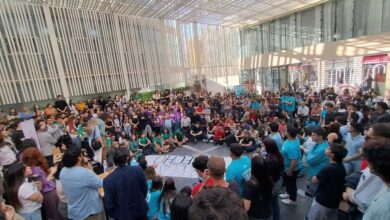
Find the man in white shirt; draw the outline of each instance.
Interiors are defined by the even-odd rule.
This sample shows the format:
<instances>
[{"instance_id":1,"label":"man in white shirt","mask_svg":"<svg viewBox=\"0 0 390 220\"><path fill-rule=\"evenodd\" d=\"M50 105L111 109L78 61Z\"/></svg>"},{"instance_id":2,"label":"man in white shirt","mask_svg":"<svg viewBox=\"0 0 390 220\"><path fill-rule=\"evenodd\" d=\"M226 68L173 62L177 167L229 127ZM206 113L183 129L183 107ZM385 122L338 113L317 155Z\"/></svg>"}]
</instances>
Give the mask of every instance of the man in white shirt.
<instances>
[{"instance_id":1,"label":"man in white shirt","mask_svg":"<svg viewBox=\"0 0 390 220\"><path fill-rule=\"evenodd\" d=\"M309 116L309 110L308 105L307 107L305 103L303 100L300 104L299 108L298 106L297 115L299 117L305 117Z\"/></svg>"}]
</instances>

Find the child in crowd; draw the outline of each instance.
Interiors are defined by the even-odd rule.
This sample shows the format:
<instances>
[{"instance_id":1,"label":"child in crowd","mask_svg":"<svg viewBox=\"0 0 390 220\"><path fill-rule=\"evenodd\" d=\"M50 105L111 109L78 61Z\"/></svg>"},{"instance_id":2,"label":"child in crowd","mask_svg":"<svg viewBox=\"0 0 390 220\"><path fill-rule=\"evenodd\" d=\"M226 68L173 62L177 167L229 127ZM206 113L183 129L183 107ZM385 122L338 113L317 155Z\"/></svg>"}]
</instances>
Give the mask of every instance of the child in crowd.
<instances>
[{"instance_id":1,"label":"child in crowd","mask_svg":"<svg viewBox=\"0 0 390 220\"><path fill-rule=\"evenodd\" d=\"M164 144L163 137L162 139L161 134L157 133L157 134L152 133L153 139L153 148L154 152L159 153L157 154L165 153L169 152L170 145L168 144Z\"/></svg>"},{"instance_id":2,"label":"child in crowd","mask_svg":"<svg viewBox=\"0 0 390 220\"><path fill-rule=\"evenodd\" d=\"M161 194L160 203L160 207L158 217L159 220L170 220L171 213L170 208L171 204L173 200L177 195L175 183L173 179L174 178L167 178L164 184Z\"/></svg>"},{"instance_id":3,"label":"child in crowd","mask_svg":"<svg viewBox=\"0 0 390 220\"><path fill-rule=\"evenodd\" d=\"M173 139L174 144L178 147L182 147L181 146L188 143L188 139L183 132L179 129L178 128L174 134Z\"/></svg>"},{"instance_id":4,"label":"child in crowd","mask_svg":"<svg viewBox=\"0 0 390 220\"><path fill-rule=\"evenodd\" d=\"M153 220L157 219L158 215L159 207L159 203L161 195L161 191L163 187L163 181L161 177L159 176L155 176L152 180L152 182L150 190L148 190L148 192L146 200L148 204L149 210L148 208L147 216L149 220Z\"/></svg>"}]
</instances>

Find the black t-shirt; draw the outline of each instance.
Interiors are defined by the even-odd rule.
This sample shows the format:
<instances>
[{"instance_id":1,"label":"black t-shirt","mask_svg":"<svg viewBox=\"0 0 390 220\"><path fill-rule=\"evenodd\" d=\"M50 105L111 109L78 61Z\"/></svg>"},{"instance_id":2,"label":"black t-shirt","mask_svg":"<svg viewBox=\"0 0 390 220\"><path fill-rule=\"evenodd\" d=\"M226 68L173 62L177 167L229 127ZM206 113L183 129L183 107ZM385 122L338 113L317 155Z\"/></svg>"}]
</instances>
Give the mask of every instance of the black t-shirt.
<instances>
[{"instance_id":1,"label":"black t-shirt","mask_svg":"<svg viewBox=\"0 0 390 220\"><path fill-rule=\"evenodd\" d=\"M202 128L200 127L193 126L192 130L194 134L196 134L200 132L201 130L202 132Z\"/></svg>"},{"instance_id":2,"label":"black t-shirt","mask_svg":"<svg viewBox=\"0 0 390 220\"><path fill-rule=\"evenodd\" d=\"M253 181L247 181L244 186L242 197L247 200L251 200L251 204L250 207L248 211L248 216L254 218L267 218L271 216L272 212L272 199L265 199L265 196L260 194L256 188L256 186L251 182ZM272 191L272 188L268 190Z\"/></svg>"},{"instance_id":3,"label":"black t-shirt","mask_svg":"<svg viewBox=\"0 0 390 220\"><path fill-rule=\"evenodd\" d=\"M245 144L249 144L251 141L253 146L254 142L254 139L251 137L249 138L243 138L243 139L242 143Z\"/></svg>"},{"instance_id":4,"label":"black t-shirt","mask_svg":"<svg viewBox=\"0 0 390 220\"><path fill-rule=\"evenodd\" d=\"M146 127L146 125L150 125L151 123L151 122L148 116L144 113L142 115L141 113L138 117L139 119L139 123L138 127L139 131L143 131Z\"/></svg>"},{"instance_id":5,"label":"black t-shirt","mask_svg":"<svg viewBox=\"0 0 390 220\"><path fill-rule=\"evenodd\" d=\"M317 174L317 178L320 182L317 190L315 196L316 201L323 206L328 208L335 209L339 207L339 203L343 192L345 181L346 171L342 163L339 164L331 163L325 167Z\"/></svg>"},{"instance_id":6,"label":"black t-shirt","mask_svg":"<svg viewBox=\"0 0 390 220\"><path fill-rule=\"evenodd\" d=\"M330 112L332 113L326 112L324 123L325 125L329 125L331 121L332 122L335 121L335 113L334 111Z\"/></svg>"},{"instance_id":7,"label":"black t-shirt","mask_svg":"<svg viewBox=\"0 0 390 220\"><path fill-rule=\"evenodd\" d=\"M62 111L68 106L65 100L57 100L55 103L55 108L60 109Z\"/></svg>"},{"instance_id":8,"label":"black t-shirt","mask_svg":"<svg viewBox=\"0 0 390 220\"><path fill-rule=\"evenodd\" d=\"M228 182L229 184L228 189L232 191L233 192L235 192L239 197L240 195L240 191L238 183L236 181L233 180Z\"/></svg>"}]
</instances>

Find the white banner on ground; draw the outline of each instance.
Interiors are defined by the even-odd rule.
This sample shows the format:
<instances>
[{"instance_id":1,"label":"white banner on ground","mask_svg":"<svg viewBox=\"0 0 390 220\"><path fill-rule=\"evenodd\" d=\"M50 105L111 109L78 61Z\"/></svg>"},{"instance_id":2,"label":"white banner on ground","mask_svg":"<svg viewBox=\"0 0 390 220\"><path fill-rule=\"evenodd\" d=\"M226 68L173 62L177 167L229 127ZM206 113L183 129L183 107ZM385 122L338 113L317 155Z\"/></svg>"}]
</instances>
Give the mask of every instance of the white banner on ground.
<instances>
[{"instance_id":1,"label":"white banner on ground","mask_svg":"<svg viewBox=\"0 0 390 220\"><path fill-rule=\"evenodd\" d=\"M192 163L196 156L169 155L150 155L145 157L149 166L156 163L159 165L156 169L156 173L162 176L176 177L189 178L194 178L194 179L198 178L198 174L192 166ZM231 162L231 157L224 157L226 168Z\"/></svg>"},{"instance_id":2,"label":"white banner on ground","mask_svg":"<svg viewBox=\"0 0 390 220\"><path fill-rule=\"evenodd\" d=\"M26 120L21 122L20 125L22 129L25 139L29 139L30 138L34 140L38 148L39 149L40 149L40 145L39 144L36 129L35 131L34 120L32 119L28 120Z\"/></svg>"}]
</instances>

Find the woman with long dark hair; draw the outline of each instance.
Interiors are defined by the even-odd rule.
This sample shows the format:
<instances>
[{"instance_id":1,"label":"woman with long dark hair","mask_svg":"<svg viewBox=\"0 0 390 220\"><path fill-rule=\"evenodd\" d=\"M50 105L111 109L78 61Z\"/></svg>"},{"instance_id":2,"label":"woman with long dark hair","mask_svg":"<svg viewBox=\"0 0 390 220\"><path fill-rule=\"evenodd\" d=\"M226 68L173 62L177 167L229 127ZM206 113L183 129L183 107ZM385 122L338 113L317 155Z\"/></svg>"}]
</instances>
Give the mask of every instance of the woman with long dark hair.
<instances>
[{"instance_id":1,"label":"woman with long dark hair","mask_svg":"<svg viewBox=\"0 0 390 220\"><path fill-rule=\"evenodd\" d=\"M251 161L251 179L245 183L244 189L242 197L243 197L244 206L247 211L248 215L251 220L267 219L272 219L272 196L273 182L268 170L267 163L261 156L254 156Z\"/></svg>"},{"instance_id":2,"label":"woman with long dark hair","mask_svg":"<svg viewBox=\"0 0 390 220\"><path fill-rule=\"evenodd\" d=\"M174 178L167 178L165 182L162 190L160 199L160 203L159 220L170 220L170 209L171 203L173 200L178 194L176 190L175 183L173 179Z\"/></svg>"},{"instance_id":3,"label":"woman with long dark hair","mask_svg":"<svg viewBox=\"0 0 390 220\"><path fill-rule=\"evenodd\" d=\"M274 184L272 192L272 212L273 220L280 220L280 212L278 196L279 192L283 185L282 174L283 174L284 166L283 156L281 154L277 146L277 144L272 138L267 138L263 140L261 147L263 152L266 152L265 156L265 160L267 164L267 168L270 175Z\"/></svg>"},{"instance_id":4,"label":"woman with long dark hair","mask_svg":"<svg viewBox=\"0 0 390 220\"><path fill-rule=\"evenodd\" d=\"M23 153L23 163L31 167L32 174L40 178L42 183L42 187L41 191L43 195L43 206L45 217L49 219L60 220L61 218L60 214L58 210L59 198L56 192L56 188L55 184L53 180L54 179L54 175L57 169L56 167L48 168L46 160L40 151L36 148L27 148Z\"/></svg>"},{"instance_id":5,"label":"woman with long dark hair","mask_svg":"<svg viewBox=\"0 0 390 220\"><path fill-rule=\"evenodd\" d=\"M41 209L43 198L42 194L40 192L41 184L37 184L32 181L26 181L26 177L31 176L32 172L30 167L26 167L23 163L15 163L8 168L5 174L5 182L4 184L6 192L6 196L9 204L14 207L18 214L22 216L27 220L42 220Z\"/></svg>"}]
</instances>

